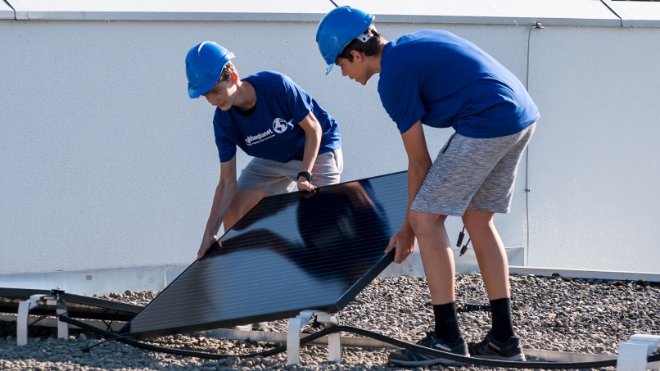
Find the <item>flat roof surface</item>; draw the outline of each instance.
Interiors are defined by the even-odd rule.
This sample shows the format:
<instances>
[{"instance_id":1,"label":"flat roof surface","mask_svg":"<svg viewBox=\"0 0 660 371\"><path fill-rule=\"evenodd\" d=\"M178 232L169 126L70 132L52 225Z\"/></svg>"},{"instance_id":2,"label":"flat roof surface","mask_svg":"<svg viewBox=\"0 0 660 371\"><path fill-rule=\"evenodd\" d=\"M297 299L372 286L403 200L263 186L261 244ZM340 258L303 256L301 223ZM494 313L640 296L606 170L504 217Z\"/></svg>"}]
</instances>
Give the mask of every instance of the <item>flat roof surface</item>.
<instances>
[{"instance_id":1,"label":"flat roof surface","mask_svg":"<svg viewBox=\"0 0 660 371\"><path fill-rule=\"evenodd\" d=\"M45 0L6 0L16 11L16 18L26 20L159 20L186 21L240 20L255 21L317 21L334 6L329 0L245 0L239 1L213 0L63 0L59 1ZM439 1L417 0L396 1L356 0L349 1L335 0L339 5L349 4L376 14L378 22L452 23L531 25L540 22L548 25L603 26L621 26L622 22L601 0L447 0ZM620 1L608 2L611 8L623 13L631 25L654 27L660 19L660 2ZM12 9L3 4L8 11Z\"/></svg>"}]
</instances>

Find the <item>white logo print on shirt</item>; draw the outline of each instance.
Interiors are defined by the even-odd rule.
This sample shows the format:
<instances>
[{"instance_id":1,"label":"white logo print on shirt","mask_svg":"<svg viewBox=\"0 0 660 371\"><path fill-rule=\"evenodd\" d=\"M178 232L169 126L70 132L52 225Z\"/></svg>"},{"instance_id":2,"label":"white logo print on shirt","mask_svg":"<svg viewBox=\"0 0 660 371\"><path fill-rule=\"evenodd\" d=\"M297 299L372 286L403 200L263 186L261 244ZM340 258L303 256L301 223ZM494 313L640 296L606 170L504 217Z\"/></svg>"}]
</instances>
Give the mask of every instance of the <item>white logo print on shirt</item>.
<instances>
[{"instance_id":1,"label":"white logo print on shirt","mask_svg":"<svg viewBox=\"0 0 660 371\"><path fill-rule=\"evenodd\" d=\"M293 124L292 123L280 118L273 119L272 130L270 128L263 132L248 136L244 139L247 146L249 146L263 142L272 138L277 134L282 134L293 128Z\"/></svg>"},{"instance_id":2,"label":"white logo print on shirt","mask_svg":"<svg viewBox=\"0 0 660 371\"><path fill-rule=\"evenodd\" d=\"M285 132L290 128L293 128L293 124L285 120L280 118L277 118L273 120L273 124L272 125L273 129L277 134L281 134Z\"/></svg>"},{"instance_id":3,"label":"white logo print on shirt","mask_svg":"<svg viewBox=\"0 0 660 371\"><path fill-rule=\"evenodd\" d=\"M271 138L275 136L275 135L271 129L269 129L261 133L259 133L255 135L251 135L245 138L245 143L249 146L260 143Z\"/></svg>"}]
</instances>

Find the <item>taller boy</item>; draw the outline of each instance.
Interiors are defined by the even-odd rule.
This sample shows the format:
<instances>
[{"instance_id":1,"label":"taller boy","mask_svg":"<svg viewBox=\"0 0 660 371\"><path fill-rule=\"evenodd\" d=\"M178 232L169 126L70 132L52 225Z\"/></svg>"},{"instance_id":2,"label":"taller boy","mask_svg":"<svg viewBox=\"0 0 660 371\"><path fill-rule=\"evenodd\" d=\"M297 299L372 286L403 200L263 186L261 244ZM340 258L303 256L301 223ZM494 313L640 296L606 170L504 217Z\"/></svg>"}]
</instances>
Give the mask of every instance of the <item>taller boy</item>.
<instances>
[{"instance_id":1,"label":"taller boy","mask_svg":"<svg viewBox=\"0 0 660 371\"><path fill-rule=\"evenodd\" d=\"M396 248L395 262L400 263L413 251L417 238L431 296L435 320L435 331L429 333L419 344L459 354L513 360L524 360L520 340L514 333L511 317L511 306L508 264L502 242L494 224L494 213L509 213L518 163L534 131L539 112L522 83L500 63L472 43L446 31L438 30L423 30L411 33L389 42L379 34L373 24L374 16L356 8L344 6L330 11L318 25L316 40L329 72L335 64L341 68L342 74L364 85L374 74L379 73L378 91L384 108L397 125L408 157L408 210L404 223L391 239L387 251ZM455 303L455 269L452 250L444 224L448 215L461 216L472 241L491 306L492 327L482 342L467 345L458 328ZM432 163L422 125L444 128L452 127L455 131ZM411 351L391 353L389 362L403 366L427 366L447 361Z\"/></svg>"}]
</instances>

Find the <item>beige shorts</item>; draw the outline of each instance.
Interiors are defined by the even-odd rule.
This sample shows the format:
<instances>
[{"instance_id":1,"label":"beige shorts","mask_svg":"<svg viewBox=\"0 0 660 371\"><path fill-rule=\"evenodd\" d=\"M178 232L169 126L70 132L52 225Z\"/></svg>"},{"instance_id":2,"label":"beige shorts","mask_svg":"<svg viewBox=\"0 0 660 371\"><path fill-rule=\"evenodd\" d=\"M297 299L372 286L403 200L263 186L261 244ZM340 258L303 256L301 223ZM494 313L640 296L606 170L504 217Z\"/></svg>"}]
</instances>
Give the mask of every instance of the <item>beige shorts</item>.
<instances>
[{"instance_id":1,"label":"beige shorts","mask_svg":"<svg viewBox=\"0 0 660 371\"><path fill-rule=\"evenodd\" d=\"M254 157L241 172L238 181L238 188L243 189L262 190L266 191L268 195L272 195L290 192L297 190L296 186L297 182L296 176L301 170L302 161L294 160L284 163ZM332 184L336 184L340 182L340 176L343 169L343 160L341 148L328 152L319 154L316 159L312 172L313 176L312 180L312 184L318 187Z\"/></svg>"}]
</instances>

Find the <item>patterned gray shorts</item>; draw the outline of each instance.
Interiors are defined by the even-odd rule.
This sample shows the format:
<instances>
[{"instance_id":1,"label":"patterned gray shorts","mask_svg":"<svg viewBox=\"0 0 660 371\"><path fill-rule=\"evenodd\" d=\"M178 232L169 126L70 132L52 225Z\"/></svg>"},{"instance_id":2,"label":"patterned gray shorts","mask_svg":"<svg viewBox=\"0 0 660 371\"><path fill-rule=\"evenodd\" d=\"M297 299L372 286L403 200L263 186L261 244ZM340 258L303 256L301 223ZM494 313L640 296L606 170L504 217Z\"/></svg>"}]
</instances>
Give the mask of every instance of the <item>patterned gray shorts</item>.
<instances>
[{"instance_id":1,"label":"patterned gray shorts","mask_svg":"<svg viewBox=\"0 0 660 371\"><path fill-rule=\"evenodd\" d=\"M411 206L411 211L456 216L462 216L466 209L476 209L496 213L509 213L518 165L537 125L534 124L519 132L508 136L492 138L471 138L456 133L449 139L436 158L422 184Z\"/></svg>"}]
</instances>

